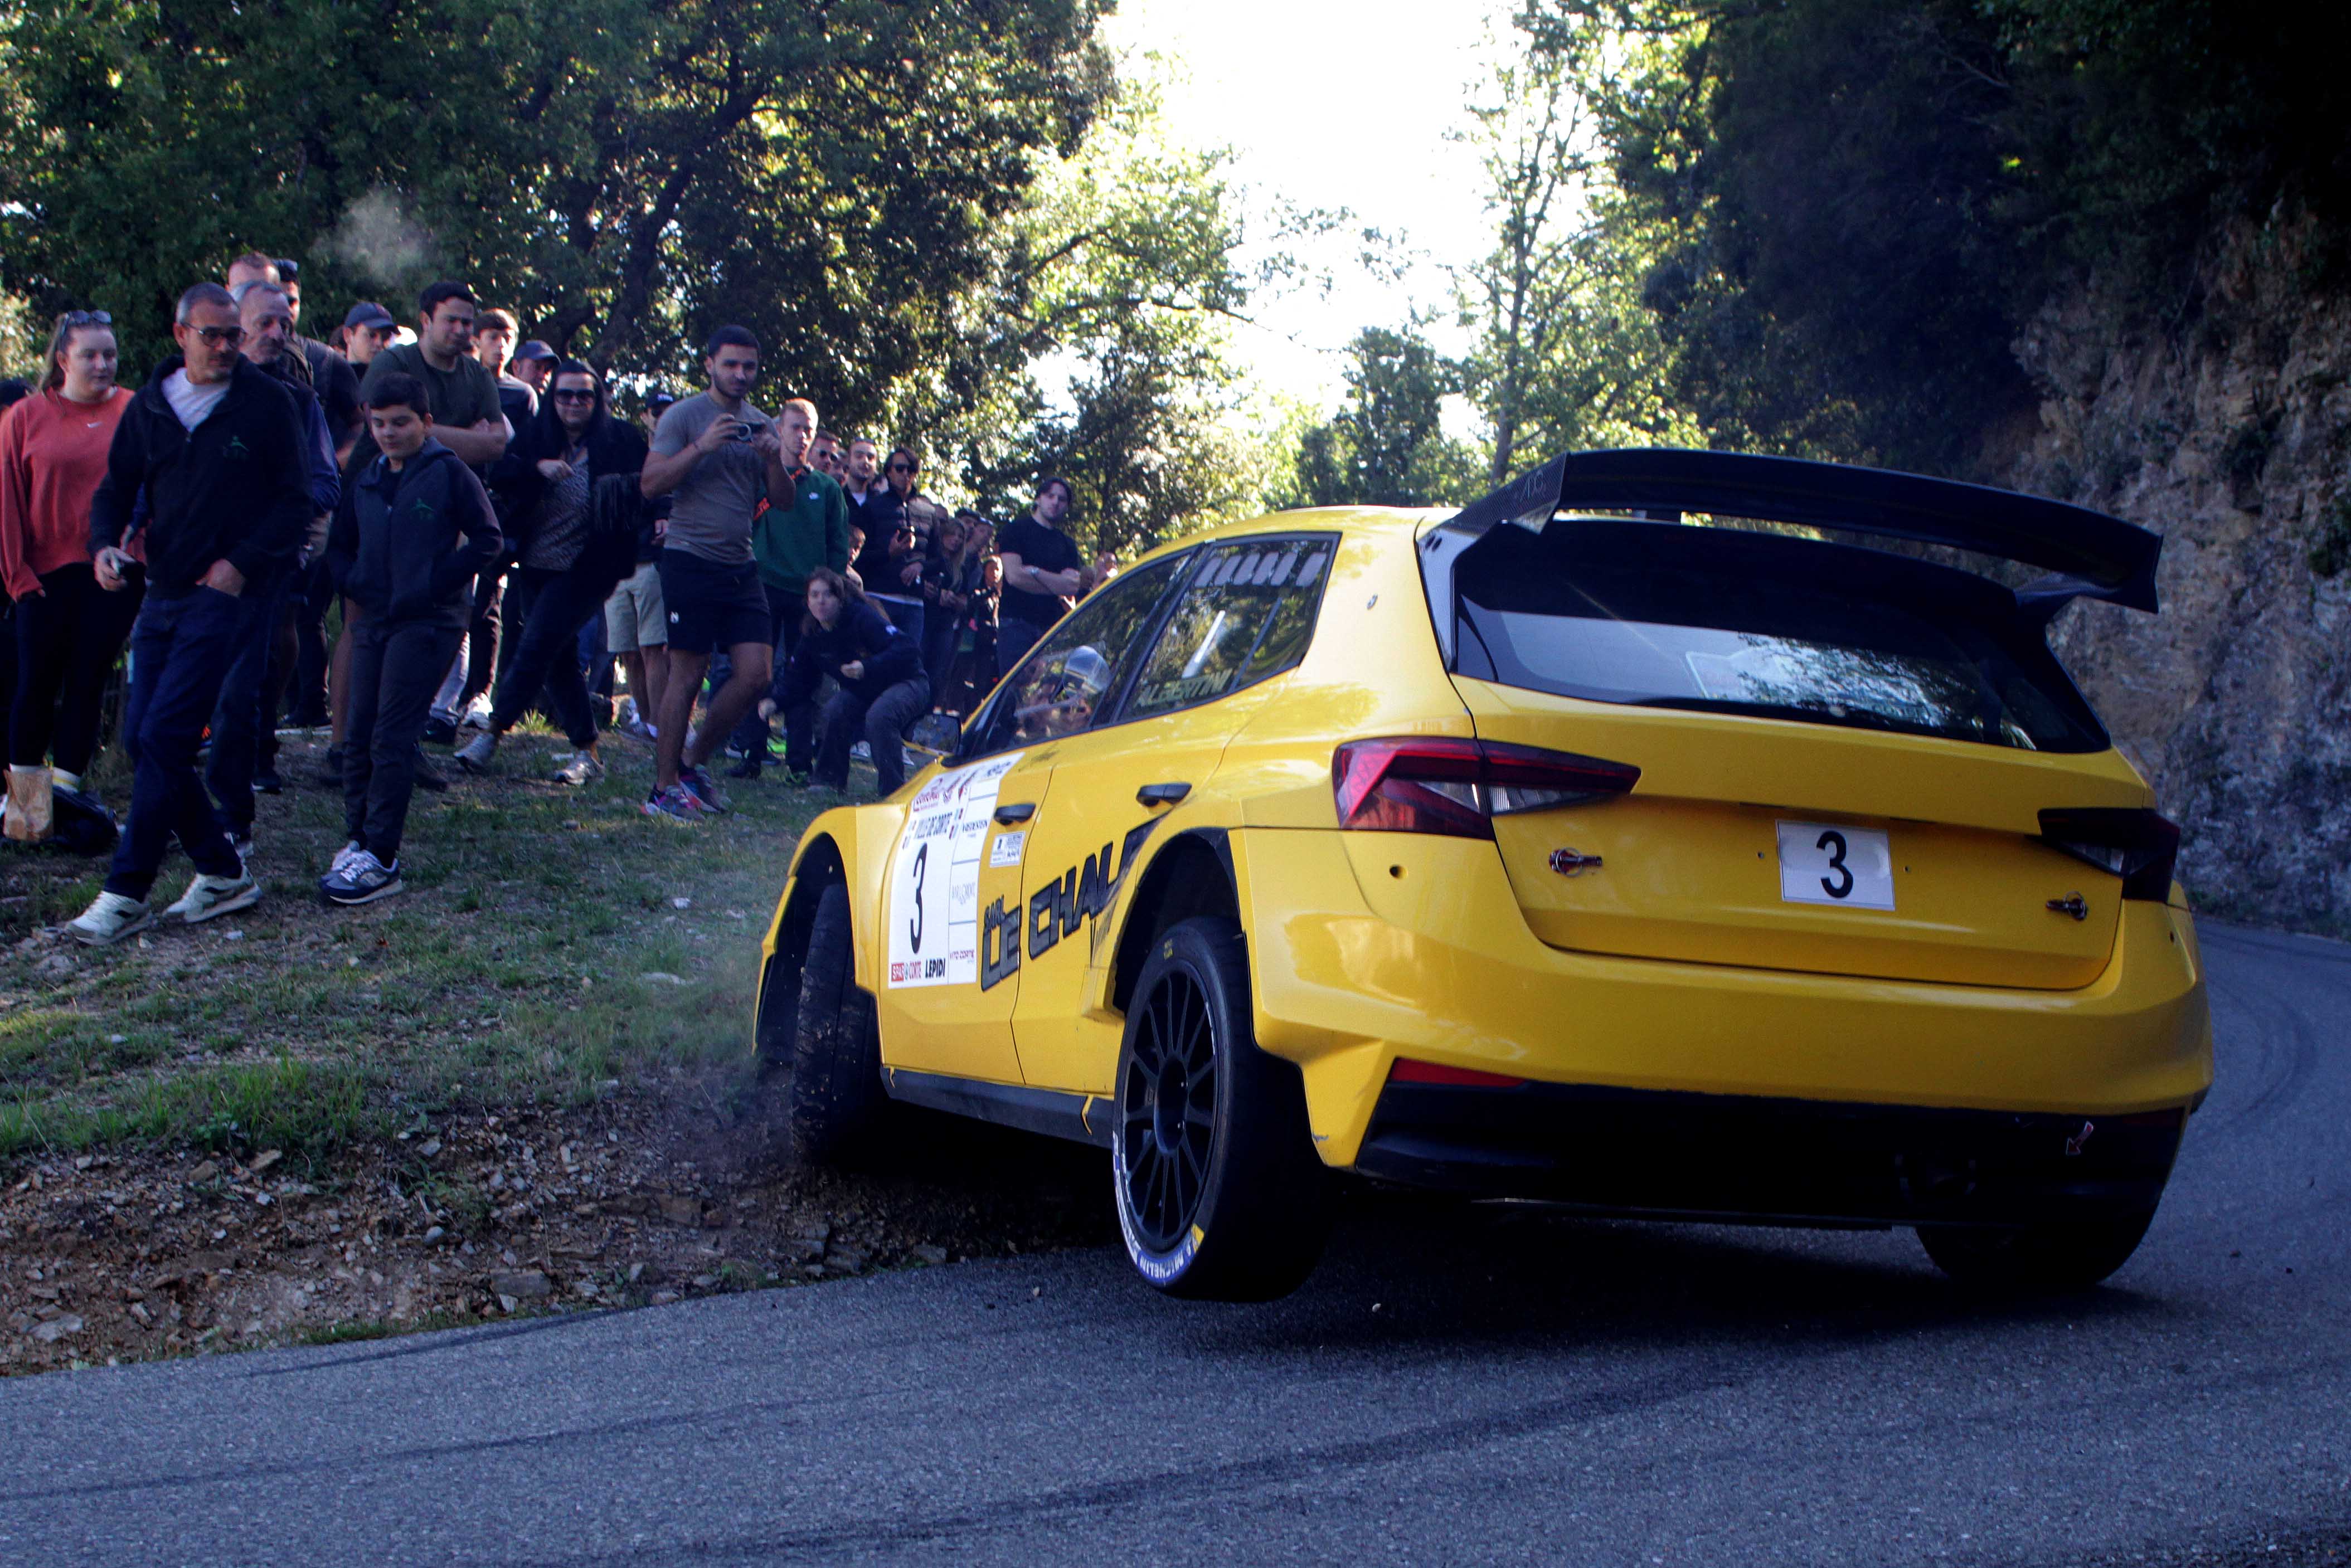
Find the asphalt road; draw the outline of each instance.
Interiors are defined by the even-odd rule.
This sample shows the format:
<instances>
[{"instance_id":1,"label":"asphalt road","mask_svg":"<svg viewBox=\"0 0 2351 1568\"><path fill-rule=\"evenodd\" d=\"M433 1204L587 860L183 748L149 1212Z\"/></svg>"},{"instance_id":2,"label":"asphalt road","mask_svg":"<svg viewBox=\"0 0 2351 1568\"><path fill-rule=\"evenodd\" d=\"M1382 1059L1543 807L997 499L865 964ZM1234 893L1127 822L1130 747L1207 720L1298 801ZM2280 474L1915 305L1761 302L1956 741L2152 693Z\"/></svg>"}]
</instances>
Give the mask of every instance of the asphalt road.
<instances>
[{"instance_id":1,"label":"asphalt road","mask_svg":"<svg viewBox=\"0 0 2351 1568\"><path fill-rule=\"evenodd\" d=\"M1307 1290L1268 1309L1161 1303L1108 1251L984 1264L353 1345L59 1375L0 1384L0 1557L12 1562L724 1562L808 1558L1531 1560L1608 1564L2351 1561L2351 947L2214 928L2205 934L2220 1044L2220 1085L2193 1126L2168 1199L2147 1244L2106 1289L2062 1307L1986 1309L1947 1288L1907 1233L1844 1235L1621 1224L1384 1206L1354 1216Z\"/></svg>"}]
</instances>

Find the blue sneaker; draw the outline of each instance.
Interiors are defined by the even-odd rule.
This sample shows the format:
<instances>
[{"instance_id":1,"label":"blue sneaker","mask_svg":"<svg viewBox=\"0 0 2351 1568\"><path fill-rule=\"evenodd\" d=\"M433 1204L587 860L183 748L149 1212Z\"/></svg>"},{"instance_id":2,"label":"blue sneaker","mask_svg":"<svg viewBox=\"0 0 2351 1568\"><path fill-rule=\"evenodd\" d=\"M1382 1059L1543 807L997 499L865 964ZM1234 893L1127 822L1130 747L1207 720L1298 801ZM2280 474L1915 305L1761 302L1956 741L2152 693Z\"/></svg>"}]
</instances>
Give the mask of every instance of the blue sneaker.
<instances>
[{"instance_id":1,"label":"blue sneaker","mask_svg":"<svg viewBox=\"0 0 2351 1568\"><path fill-rule=\"evenodd\" d=\"M715 814L727 812L730 804L704 769L694 766L680 766L678 785L690 794L703 810Z\"/></svg>"},{"instance_id":2,"label":"blue sneaker","mask_svg":"<svg viewBox=\"0 0 2351 1568\"><path fill-rule=\"evenodd\" d=\"M404 890L397 860L387 867L368 849L348 849L338 856L335 867L319 884L322 899L333 906L357 906L398 894Z\"/></svg>"},{"instance_id":3,"label":"blue sneaker","mask_svg":"<svg viewBox=\"0 0 2351 1568\"><path fill-rule=\"evenodd\" d=\"M697 799L681 784L655 790L642 805L643 813L650 817L679 826L697 826L704 820L706 814Z\"/></svg>"}]
</instances>

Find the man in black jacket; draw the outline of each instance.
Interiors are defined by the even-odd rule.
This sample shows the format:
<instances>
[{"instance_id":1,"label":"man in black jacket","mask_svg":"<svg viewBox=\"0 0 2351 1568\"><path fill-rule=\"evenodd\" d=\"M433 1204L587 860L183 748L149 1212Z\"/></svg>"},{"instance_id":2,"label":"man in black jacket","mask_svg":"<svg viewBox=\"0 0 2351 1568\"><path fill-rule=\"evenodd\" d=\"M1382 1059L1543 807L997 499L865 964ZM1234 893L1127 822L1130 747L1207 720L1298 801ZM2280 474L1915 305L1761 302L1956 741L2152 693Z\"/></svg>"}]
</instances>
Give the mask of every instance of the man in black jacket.
<instances>
[{"instance_id":1,"label":"man in black jacket","mask_svg":"<svg viewBox=\"0 0 2351 1568\"><path fill-rule=\"evenodd\" d=\"M291 564L310 519L303 423L287 389L241 356L242 329L237 306L220 286L201 283L181 296L172 332L182 352L161 365L124 413L110 443L107 473L91 502L90 545L99 586L119 590L128 558L122 551L137 496L145 493L148 591L131 635L132 678L122 726L135 770L131 814L102 893L69 928L85 944L110 944L154 923L147 898L174 836L198 868L186 894L165 912L192 923L250 906L261 896L219 825L193 763L236 644L238 598L249 578L269 581Z\"/></svg>"},{"instance_id":2,"label":"man in black jacket","mask_svg":"<svg viewBox=\"0 0 2351 1568\"><path fill-rule=\"evenodd\" d=\"M321 895L330 905L365 904L402 891L398 852L414 783L414 760L431 701L464 634L470 610L469 584L503 550L503 538L482 483L454 452L434 440L426 388L416 378L397 372L370 379L369 431L379 452L344 493L324 552L329 573L354 610L352 670L342 772L348 842L320 883Z\"/></svg>"}]
</instances>

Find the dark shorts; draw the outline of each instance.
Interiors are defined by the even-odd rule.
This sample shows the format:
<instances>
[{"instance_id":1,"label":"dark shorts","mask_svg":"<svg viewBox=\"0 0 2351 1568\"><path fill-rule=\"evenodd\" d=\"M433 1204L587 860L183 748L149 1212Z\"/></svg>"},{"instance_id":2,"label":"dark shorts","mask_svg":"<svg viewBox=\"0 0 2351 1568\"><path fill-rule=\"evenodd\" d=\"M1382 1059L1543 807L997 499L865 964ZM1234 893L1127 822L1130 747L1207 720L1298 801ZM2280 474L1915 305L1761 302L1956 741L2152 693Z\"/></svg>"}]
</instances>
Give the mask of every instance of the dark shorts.
<instances>
[{"instance_id":1,"label":"dark shorts","mask_svg":"<svg viewBox=\"0 0 2351 1568\"><path fill-rule=\"evenodd\" d=\"M679 549L663 549L658 558L658 572L668 619L668 646L674 651L701 656L749 642L772 646L772 614L754 562L730 567Z\"/></svg>"}]
</instances>

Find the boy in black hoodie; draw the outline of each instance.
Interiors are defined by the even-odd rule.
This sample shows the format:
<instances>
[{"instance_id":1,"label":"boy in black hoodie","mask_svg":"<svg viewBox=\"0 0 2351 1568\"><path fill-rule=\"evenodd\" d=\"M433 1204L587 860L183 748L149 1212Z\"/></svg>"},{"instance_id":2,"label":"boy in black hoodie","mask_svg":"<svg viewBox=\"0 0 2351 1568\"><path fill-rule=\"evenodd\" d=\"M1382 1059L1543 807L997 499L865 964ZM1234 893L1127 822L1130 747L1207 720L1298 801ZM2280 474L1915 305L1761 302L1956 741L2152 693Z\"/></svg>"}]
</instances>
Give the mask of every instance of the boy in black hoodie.
<instances>
[{"instance_id":1,"label":"boy in black hoodie","mask_svg":"<svg viewBox=\"0 0 2351 1568\"><path fill-rule=\"evenodd\" d=\"M110 592L120 589L135 501L144 492L148 589L131 635L132 678L122 726L135 771L130 815L102 892L68 929L90 946L110 944L155 922L147 898L174 836L198 869L186 893L165 912L191 924L251 906L262 891L231 846L194 766L197 749L237 646L239 597L250 583L269 584L290 567L311 514L302 422L287 389L240 355L243 330L235 304L219 285L201 284L183 294L172 331L182 352L162 364L124 413L110 441L107 473L90 504L90 545L97 581Z\"/></svg>"},{"instance_id":2,"label":"boy in black hoodie","mask_svg":"<svg viewBox=\"0 0 2351 1568\"><path fill-rule=\"evenodd\" d=\"M371 379L366 418L379 453L345 490L324 550L329 574L354 609L352 675L342 774L348 843L319 886L327 903L365 904L402 891L398 855L414 779L414 756L434 697L452 662L471 611L468 585L502 550L502 536L482 483L449 449L434 440L426 390L418 379L396 371Z\"/></svg>"}]
</instances>

